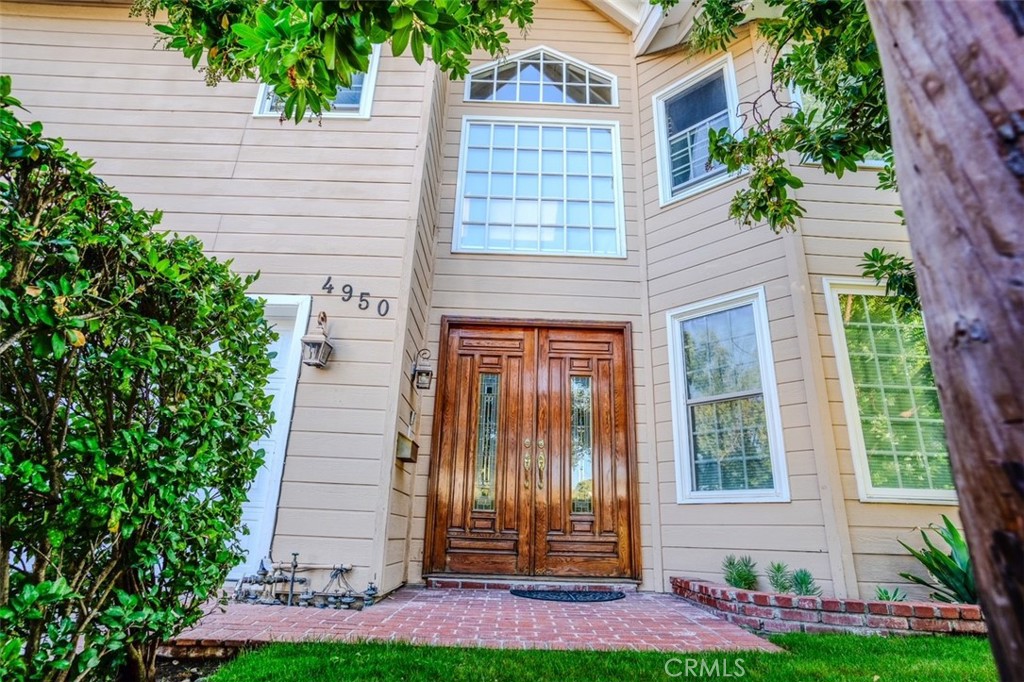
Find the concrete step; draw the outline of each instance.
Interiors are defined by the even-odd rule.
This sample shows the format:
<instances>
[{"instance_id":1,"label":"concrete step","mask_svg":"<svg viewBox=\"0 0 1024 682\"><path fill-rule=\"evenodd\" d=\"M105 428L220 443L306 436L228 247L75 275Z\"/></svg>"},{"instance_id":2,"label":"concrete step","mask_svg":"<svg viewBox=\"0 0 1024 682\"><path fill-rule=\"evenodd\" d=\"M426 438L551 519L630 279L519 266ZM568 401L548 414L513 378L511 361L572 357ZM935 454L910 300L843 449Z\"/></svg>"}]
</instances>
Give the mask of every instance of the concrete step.
<instances>
[{"instance_id":1,"label":"concrete step","mask_svg":"<svg viewBox=\"0 0 1024 682\"><path fill-rule=\"evenodd\" d=\"M428 589L487 589L507 591L511 589L590 591L620 591L628 594L637 592L639 582L618 578L608 579L532 577L506 577L440 574L425 576L424 580Z\"/></svg>"}]
</instances>

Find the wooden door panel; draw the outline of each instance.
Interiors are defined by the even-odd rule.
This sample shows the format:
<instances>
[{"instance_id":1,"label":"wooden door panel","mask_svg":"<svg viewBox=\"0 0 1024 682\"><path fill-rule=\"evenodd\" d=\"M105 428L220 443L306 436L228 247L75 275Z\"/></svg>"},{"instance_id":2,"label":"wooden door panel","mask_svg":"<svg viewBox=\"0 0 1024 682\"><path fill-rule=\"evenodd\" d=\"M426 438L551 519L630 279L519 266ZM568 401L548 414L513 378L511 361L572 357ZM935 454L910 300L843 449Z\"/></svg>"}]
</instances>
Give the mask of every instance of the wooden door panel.
<instances>
[{"instance_id":1,"label":"wooden door panel","mask_svg":"<svg viewBox=\"0 0 1024 682\"><path fill-rule=\"evenodd\" d=\"M530 572L530 499L531 490L524 482L520 464L526 430L533 428L534 362L533 336L521 328L465 329L452 328L445 345L445 367L440 409L444 416L437 421L445 432L439 433L433 537L428 571L512 575Z\"/></svg>"},{"instance_id":2,"label":"wooden door panel","mask_svg":"<svg viewBox=\"0 0 1024 682\"><path fill-rule=\"evenodd\" d=\"M438 413L435 418L435 439L425 571L429 572L586 577L637 577L639 569L633 534L636 525L632 452L632 388L626 354L628 326L594 329L576 325L445 323L439 372ZM481 398L483 376L500 383L496 431ZM487 453L480 432L493 433L494 476L481 478L480 453ZM489 485L490 501L480 504L482 483Z\"/></svg>"},{"instance_id":3,"label":"wooden door panel","mask_svg":"<svg viewBox=\"0 0 1024 682\"><path fill-rule=\"evenodd\" d=\"M535 515L534 554L535 572L539 575L608 577L630 577L633 573L630 545L632 526L627 442L629 414L623 338L621 333L573 329L541 329L539 342L538 405L538 437L548 440L549 485L538 498Z\"/></svg>"}]
</instances>

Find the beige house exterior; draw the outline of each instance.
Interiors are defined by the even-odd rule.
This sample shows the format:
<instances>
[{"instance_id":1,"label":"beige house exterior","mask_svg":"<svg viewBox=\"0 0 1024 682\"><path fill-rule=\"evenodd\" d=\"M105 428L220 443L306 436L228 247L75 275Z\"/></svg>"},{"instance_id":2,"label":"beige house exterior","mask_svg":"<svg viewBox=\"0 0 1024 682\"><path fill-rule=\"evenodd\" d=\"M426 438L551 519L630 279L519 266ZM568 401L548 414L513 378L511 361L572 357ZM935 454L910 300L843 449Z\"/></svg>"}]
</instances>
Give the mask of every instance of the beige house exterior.
<instances>
[{"instance_id":1,"label":"beige house exterior","mask_svg":"<svg viewBox=\"0 0 1024 682\"><path fill-rule=\"evenodd\" d=\"M274 386L278 426L265 442L269 458L248 511L250 560L236 575L254 571L261 557L298 562L325 574L334 565L351 564L350 582L360 589L372 581L386 592L436 573L476 531L493 534L471 547L484 574L506 545L522 559L513 575L634 578L643 590L668 591L671 575L720 580L724 555L741 554L810 569L828 596L871 598L877 585L902 585L898 572L914 568L898 540L917 543L916 529L957 511L945 481L882 486L908 477L894 449L893 470L866 449L878 420L842 333L856 306L877 294L859 274L861 255L875 246L906 253L906 234L895 213L898 196L877 191L871 167L838 180L792 158L805 185L795 193L807 210L794 234L740 228L727 216L730 199L745 181L698 165L700 142L678 143L688 106L725 96L724 123L742 124L736 109L771 86L766 51L752 24L743 29L726 54L693 56L675 47L685 37L694 12L688 2L666 14L631 0L539 0L529 34L513 36L507 61L477 55L471 83L450 80L433 66L382 50L356 98L319 122L281 124L256 83L224 83L209 89L179 54L156 47L154 31L116 2L5 2L0 7L0 71L10 74L30 117L96 163L96 173L145 208L164 210L164 228L201 237L211 255L233 261L236 271L261 273L252 293L266 296L281 333ZM612 326L625 330L629 384L621 418L608 427L610 473L597 455L604 416L572 401L563 447L590 446L588 465L550 449L550 462L567 462L545 490L536 459L527 459L519 477L519 450L557 410L544 400L524 432L506 437L507 409L488 426L480 398L461 391L482 376L502 376L508 393L512 365L470 372L468 384L456 384L452 329L486 329L488 322L542 339L548 330ZM553 504L552 486L564 486L573 534L593 533L594 541L578 542L550 574L531 569L545 539L512 526L513 509L488 529L475 471L458 468L483 456L485 427L497 441L490 465L508 494L497 505ZM736 386L711 383L697 391L694 362L685 349L697 327L727 318L746 373L718 357ZM300 365L300 339L324 312L334 351L325 369ZM602 528L599 493L578 486L577 475L595 488L610 475L628 498L617 509L621 529ZM472 487L471 525L457 538L443 510L466 503ZM901 411L890 394L891 417L926 432L921 404ZM435 376L429 388L416 389L411 374L424 348ZM590 550L628 557L615 568L589 573ZM604 370L593 369L582 384L598 405ZM562 76L535 84L524 75L530 63ZM925 444L914 461L941 462L942 450ZM396 459L396 446L417 446L416 462ZM900 391L921 400L926 388L910 380ZM882 326L864 336L874 344L896 328ZM707 447L707 414L718 445ZM515 183L507 200L495 187ZM469 436L447 440L445 429Z\"/></svg>"}]
</instances>

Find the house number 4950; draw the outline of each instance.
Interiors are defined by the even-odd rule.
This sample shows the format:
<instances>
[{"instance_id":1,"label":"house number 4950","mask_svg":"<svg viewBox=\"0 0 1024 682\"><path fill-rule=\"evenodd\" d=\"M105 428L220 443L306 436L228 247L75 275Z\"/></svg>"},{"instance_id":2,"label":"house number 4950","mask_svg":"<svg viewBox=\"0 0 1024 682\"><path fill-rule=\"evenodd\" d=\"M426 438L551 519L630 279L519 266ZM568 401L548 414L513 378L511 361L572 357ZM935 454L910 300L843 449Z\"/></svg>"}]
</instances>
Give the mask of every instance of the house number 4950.
<instances>
[{"instance_id":1,"label":"house number 4950","mask_svg":"<svg viewBox=\"0 0 1024 682\"><path fill-rule=\"evenodd\" d=\"M357 307L361 310L366 310L370 308L372 295L371 292L363 291L357 293L351 284L345 283L340 288L342 301L348 302L355 298L357 301ZM381 317L386 317L390 308L389 300L381 298L376 302L376 312ZM328 276L321 288L329 294L334 292L335 287L332 283L332 276Z\"/></svg>"}]
</instances>

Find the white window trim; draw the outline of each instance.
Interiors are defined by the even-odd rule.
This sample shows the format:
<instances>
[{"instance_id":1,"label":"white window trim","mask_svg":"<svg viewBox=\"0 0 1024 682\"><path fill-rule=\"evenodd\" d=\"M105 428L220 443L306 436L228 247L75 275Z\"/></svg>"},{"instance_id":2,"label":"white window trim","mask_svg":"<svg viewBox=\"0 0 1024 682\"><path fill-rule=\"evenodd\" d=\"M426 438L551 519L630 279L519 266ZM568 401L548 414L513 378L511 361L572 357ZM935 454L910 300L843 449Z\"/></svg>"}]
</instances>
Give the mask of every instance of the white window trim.
<instances>
[{"instance_id":1,"label":"white window trim","mask_svg":"<svg viewBox=\"0 0 1024 682\"><path fill-rule=\"evenodd\" d=\"M677 194L672 194L671 179L670 156L668 145L667 118L665 114L665 101L687 89L702 79L717 71L723 71L729 115L729 127L738 136L742 136L742 123L738 116L738 96L733 59L731 54L727 54L715 60L670 86L654 94L652 100L655 123L655 135L659 191L659 206L663 208L730 181L746 173L746 168L731 172L721 172L700 180L685 188Z\"/></svg>"},{"instance_id":2,"label":"white window trim","mask_svg":"<svg viewBox=\"0 0 1024 682\"><path fill-rule=\"evenodd\" d=\"M851 452L860 501L915 504L958 504L955 489L950 491L875 487L871 481L855 388L844 329L842 323L842 312L839 307L838 298L839 294L885 295L885 288L862 280L837 278L822 278L830 329L832 338L850 444Z\"/></svg>"},{"instance_id":3,"label":"white window trim","mask_svg":"<svg viewBox=\"0 0 1024 682\"><path fill-rule=\"evenodd\" d=\"M779 403L764 286L759 286L669 310L666 314L670 377L672 416L676 469L677 499L678 504L791 502ZM693 491L692 456L683 354L681 321L741 306L752 304L760 368L774 488L762 490L722 491Z\"/></svg>"},{"instance_id":4,"label":"white window trim","mask_svg":"<svg viewBox=\"0 0 1024 682\"><path fill-rule=\"evenodd\" d=\"M370 56L369 65L363 84L363 88L360 95L360 105L358 109L324 111L322 115L323 119L334 118L365 119L371 118L371 114L375 88L380 59L380 45L374 45ZM278 112L262 110L267 99L268 84L261 82L253 113L254 118L269 118L280 119L282 115Z\"/></svg>"},{"instance_id":5,"label":"white window trim","mask_svg":"<svg viewBox=\"0 0 1024 682\"><path fill-rule=\"evenodd\" d=\"M485 63L470 70L465 79L463 98L464 103L505 105L512 104L573 107L594 107L604 109L612 107L619 107L618 88L617 76L610 72L570 56L562 52L545 45L541 45L512 55ZM473 77L501 65L511 62L526 59L542 51L575 66L593 72L610 80L612 91L612 104L561 103L514 101L488 101L470 99L470 90Z\"/></svg>"},{"instance_id":6,"label":"white window trim","mask_svg":"<svg viewBox=\"0 0 1024 682\"><path fill-rule=\"evenodd\" d=\"M499 116L464 115L462 121L453 227L451 238L451 253L480 255L489 257L498 256L560 258L624 259L628 257L626 242L625 202L622 171L620 128L619 121L594 119L556 118L527 118ZM547 124L573 126L600 127L611 129L612 135L613 192L615 198L618 241L619 252L615 254L576 253L532 251L459 249L458 238L462 225L462 204L470 123L489 123L512 123L530 125L536 124L541 125Z\"/></svg>"}]
</instances>

